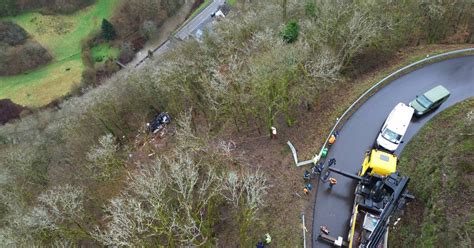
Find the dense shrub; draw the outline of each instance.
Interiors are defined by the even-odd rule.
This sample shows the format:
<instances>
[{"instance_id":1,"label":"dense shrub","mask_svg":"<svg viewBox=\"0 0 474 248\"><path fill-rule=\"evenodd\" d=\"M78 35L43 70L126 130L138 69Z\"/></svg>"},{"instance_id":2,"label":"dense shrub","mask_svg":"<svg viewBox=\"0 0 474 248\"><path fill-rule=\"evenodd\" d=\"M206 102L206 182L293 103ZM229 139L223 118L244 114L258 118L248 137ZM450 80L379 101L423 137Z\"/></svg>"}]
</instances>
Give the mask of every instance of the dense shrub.
<instances>
[{"instance_id":1,"label":"dense shrub","mask_svg":"<svg viewBox=\"0 0 474 248\"><path fill-rule=\"evenodd\" d=\"M40 9L49 12L65 14L71 13L79 9L91 4L96 0L23 0L19 1L11 0L2 0L0 3L0 17L5 16L16 15L26 11L36 9Z\"/></svg>"},{"instance_id":2,"label":"dense shrub","mask_svg":"<svg viewBox=\"0 0 474 248\"><path fill-rule=\"evenodd\" d=\"M158 31L157 26L158 25L154 22L156 21L145 21L140 27L140 35L148 40L152 38L154 36L158 34L157 31Z\"/></svg>"},{"instance_id":3,"label":"dense shrub","mask_svg":"<svg viewBox=\"0 0 474 248\"><path fill-rule=\"evenodd\" d=\"M115 26L119 36L124 37L136 32L138 30L145 31L144 26L146 30L143 37L148 38L156 34L148 32L150 31L155 32L157 27L161 26L164 21L175 13L183 4L185 0L177 0L173 1L167 0L122 0L119 5L111 21Z\"/></svg>"},{"instance_id":4,"label":"dense shrub","mask_svg":"<svg viewBox=\"0 0 474 248\"><path fill-rule=\"evenodd\" d=\"M5 16L15 15L18 11L15 5L15 0L4 0L0 1L0 17Z\"/></svg>"},{"instance_id":5,"label":"dense shrub","mask_svg":"<svg viewBox=\"0 0 474 248\"><path fill-rule=\"evenodd\" d=\"M35 41L28 39L28 35L24 29L18 25L12 22L0 21L0 76L15 75L37 67L50 61L52 58L48 51Z\"/></svg>"},{"instance_id":6,"label":"dense shrub","mask_svg":"<svg viewBox=\"0 0 474 248\"><path fill-rule=\"evenodd\" d=\"M305 15L309 17L316 17L317 14L317 10L315 2L311 0L306 0L304 6L305 11Z\"/></svg>"},{"instance_id":7,"label":"dense shrub","mask_svg":"<svg viewBox=\"0 0 474 248\"><path fill-rule=\"evenodd\" d=\"M106 61L96 67L97 75L97 81L100 81L104 79L109 77L119 70L120 70L120 67L116 64L115 60L108 58Z\"/></svg>"},{"instance_id":8,"label":"dense shrub","mask_svg":"<svg viewBox=\"0 0 474 248\"><path fill-rule=\"evenodd\" d=\"M19 118L21 113L24 109L24 107L20 105L14 103L9 99L1 99L0 102L0 125L2 125L13 119Z\"/></svg>"},{"instance_id":9,"label":"dense shrub","mask_svg":"<svg viewBox=\"0 0 474 248\"><path fill-rule=\"evenodd\" d=\"M129 42L124 42L121 46L119 57L120 62L125 64L126 63L130 62L134 58L135 54L131 45Z\"/></svg>"},{"instance_id":10,"label":"dense shrub","mask_svg":"<svg viewBox=\"0 0 474 248\"><path fill-rule=\"evenodd\" d=\"M287 43L291 43L297 40L299 32L299 26L297 22L295 21L291 21L289 22L288 22L281 34L283 38Z\"/></svg>"},{"instance_id":11,"label":"dense shrub","mask_svg":"<svg viewBox=\"0 0 474 248\"><path fill-rule=\"evenodd\" d=\"M27 40L28 36L27 32L21 27L18 25L12 22L6 21L0 21L0 44L3 43L8 44L6 45L14 46L22 44Z\"/></svg>"},{"instance_id":12,"label":"dense shrub","mask_svg":"<svg viewBox=\"0 0 474 248\"><path fill-rule=\"evenodd\" d=\"M93 68L94 66L94 61L91 50L89 48L82 50L81 58L84 65L89 68Z\"/></svg>"},{"instance_id":13,"label":"dense shrub","mask_svg":"<svg viewBox=\"0 0 474 248\"><path fill-rule=\"evenodd\" d=\"M33 41L28 41L24 44L19 46L3 47L0 51L0 75L4 76L11 75L15 75L36 68L41 65L48 63L52 58L48 51L39 44Z\"/></svg>"},{"instance_id":14,"label":"dense shrub","mask_svg":"<svg viewBox=\"0 0 474 248\"><path fill-rule=\"evenodd\" d=\"M103 18L101 27L102 33L103 38L108 41L114 40L117 36L114 26L107 20Z\"/></svg>"},{"instance_id":15,"label":"dense shrub","mask_svg":"<svg viewBox=\"0 0 474 248\"><path fill-rule=\"evenodd\" d=\"M90 85L95 85L97 81L96 75L97 71L92 67L88 67L83 70L82 75L81 81L82 87L86 87Z\"/></svg>"}]
</instances>

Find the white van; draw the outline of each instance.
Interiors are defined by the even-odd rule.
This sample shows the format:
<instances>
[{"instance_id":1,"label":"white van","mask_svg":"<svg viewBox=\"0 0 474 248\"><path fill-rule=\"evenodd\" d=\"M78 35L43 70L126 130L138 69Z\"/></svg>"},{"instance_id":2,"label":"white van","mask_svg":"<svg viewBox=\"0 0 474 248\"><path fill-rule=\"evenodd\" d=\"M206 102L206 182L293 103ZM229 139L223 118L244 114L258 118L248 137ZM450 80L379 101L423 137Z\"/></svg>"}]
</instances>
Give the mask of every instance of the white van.
<instances>
[{"instance_id":1,"label":"white van","mask_svg":"<svg viewBox=\"0 0 474 248\"><path fill-rule=\"evenodd\" d=\"M414 113L414 109L408 106L403 103L398 103L395 107L391 112L384 123L378 136L376 141L378 146L382 147L389 151L394 152L402 141L403 136L404 136L412 117Z\"/></svg>"}]
</instances>

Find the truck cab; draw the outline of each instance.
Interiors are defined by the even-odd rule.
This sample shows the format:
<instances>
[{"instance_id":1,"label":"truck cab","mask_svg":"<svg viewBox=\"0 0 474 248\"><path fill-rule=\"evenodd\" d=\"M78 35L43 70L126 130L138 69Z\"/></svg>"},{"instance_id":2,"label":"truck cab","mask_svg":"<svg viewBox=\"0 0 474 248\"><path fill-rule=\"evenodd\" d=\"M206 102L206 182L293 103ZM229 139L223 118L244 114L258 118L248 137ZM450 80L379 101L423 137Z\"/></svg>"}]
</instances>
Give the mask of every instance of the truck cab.
<instances>
[{"instance_id":1,"label":"truck cab","mask_svg":"<svg viewBox=\"0 0 474 248\"><path fill-rule=\"evenodd\" d=\"M367 176L371 176L375 174L384 177L396 172L397 158L394 154L375 149L366 152L362 167L360 171L359 176L363 177Z\"/></svg>"}]
</instances>

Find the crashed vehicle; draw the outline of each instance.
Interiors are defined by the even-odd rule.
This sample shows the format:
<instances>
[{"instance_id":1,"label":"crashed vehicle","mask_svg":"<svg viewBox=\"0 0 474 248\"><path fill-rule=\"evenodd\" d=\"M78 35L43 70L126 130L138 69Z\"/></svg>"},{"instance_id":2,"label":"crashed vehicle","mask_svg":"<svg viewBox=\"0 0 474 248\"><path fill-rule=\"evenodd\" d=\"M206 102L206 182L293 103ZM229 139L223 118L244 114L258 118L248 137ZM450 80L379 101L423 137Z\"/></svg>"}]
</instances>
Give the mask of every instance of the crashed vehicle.
<instances>
[{"instance_id":1,"label":"crashed vehicle","mask_svg":"<svg viewBox=\"0 0 474 248\"><path fill-rule=\"evenodd\" d=\"M170 115L169 114L165 112L161 112L161 113L154 117L152 121L149 123L147 123L147 127L149 132L155 134L161 131L166 125L170 123L171 119Z\"/></svg>"}]
</instances>

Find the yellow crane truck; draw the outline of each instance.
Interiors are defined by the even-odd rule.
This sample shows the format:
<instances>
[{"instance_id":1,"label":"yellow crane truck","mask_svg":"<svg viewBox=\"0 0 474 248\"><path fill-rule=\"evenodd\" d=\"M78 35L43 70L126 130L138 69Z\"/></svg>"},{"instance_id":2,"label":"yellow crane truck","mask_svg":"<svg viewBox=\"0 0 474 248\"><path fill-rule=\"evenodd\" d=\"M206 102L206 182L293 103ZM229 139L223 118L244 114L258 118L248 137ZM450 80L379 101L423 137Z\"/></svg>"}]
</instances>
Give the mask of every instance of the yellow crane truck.
<instances>
[{"instance_id":1,"label":"yellow crane truck","mask_svg":"<svg viewBox=\"0 0 474 248\"><path fill-rule=\"evenodd\" d=\"M397 159L396 155L375 149L366 152L362 166L357 175L351 174L329 166L323 168L323 179L327 179L331 171L358 181L359 182L355 190L355 197L350 224L348 239L343 245L352 248L379 248L386 247L386 238L388 234L388 227L391 217L396 214L403 207L407 201L411 200L415 198L407 193L407 189L409 178L399 176L396 170L397 163ZM333 244L334 238L321 233L320 238Z\"/></svg>"}]
</instances>

